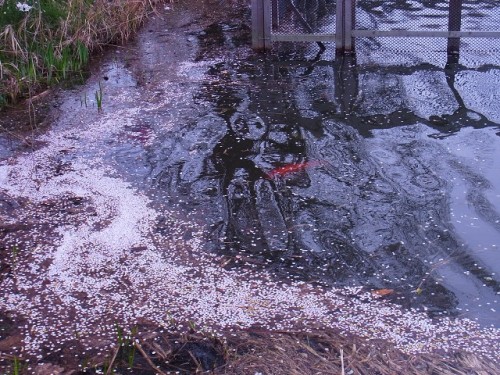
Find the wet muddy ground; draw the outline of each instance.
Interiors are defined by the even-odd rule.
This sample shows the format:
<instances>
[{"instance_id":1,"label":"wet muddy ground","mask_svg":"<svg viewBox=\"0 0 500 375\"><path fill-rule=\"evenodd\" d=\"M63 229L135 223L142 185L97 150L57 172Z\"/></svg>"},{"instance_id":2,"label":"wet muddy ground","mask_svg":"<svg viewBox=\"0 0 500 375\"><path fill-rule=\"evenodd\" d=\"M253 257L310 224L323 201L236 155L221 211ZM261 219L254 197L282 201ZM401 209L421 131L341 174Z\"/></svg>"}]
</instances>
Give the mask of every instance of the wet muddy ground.
<instances>
[{"instance_id":1,"label":"wet muddy ground","mask_svg":"<svg viewBox=\"0 0 500 375\"><path fill-rule=\"evenodd\" d=\"M16 137L6 133L0 141L0 183L1 247L0 350L8 355L35 356L39 361L61 351L61 347L73 345L80 351L105 350L115 343L117 327L144 323L168 327L172 318L215 330L257 327L268 329L330 329L371 339L382 339L406 353L468 351L495 361L500 347L499 331L500 203L500 64L492 54L455 61L442 55L400 54L398 64L388 64L382 48L370 54L369 44L360 44L357 56L333 58L330 48L321 56L314 46L281 46L266 56L249 50L249 8L241 6L225 9L229 14L221 18L222 5L202 3L198 10L181 3L170 6L150 22L131 45L110 51L85 85L63 93L51 113L52 125L32 136ZM104 90L103 111L99 112L93 97L101 84Z\"/></svg>"}]
</instances>

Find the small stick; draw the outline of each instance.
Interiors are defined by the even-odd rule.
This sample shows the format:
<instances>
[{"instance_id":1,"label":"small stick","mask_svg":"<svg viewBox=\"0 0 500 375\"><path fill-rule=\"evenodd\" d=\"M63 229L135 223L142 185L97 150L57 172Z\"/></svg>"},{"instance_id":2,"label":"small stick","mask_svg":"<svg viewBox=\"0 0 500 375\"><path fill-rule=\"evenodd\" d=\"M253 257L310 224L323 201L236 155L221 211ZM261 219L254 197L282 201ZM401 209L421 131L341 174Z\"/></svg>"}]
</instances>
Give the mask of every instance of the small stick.
<instances>
[{"instance_id":1,"label":"small stick","mask_svg":"<svg viewBox=\"0 0 500 375\"><path fill-rule=\"evenodd\" d=\"M40 93L39 94L29 98L28 100L30 103L30 104L39 100L40 99L44 98L46 96L50 93L52 92L51 88Z\"/></svg>"},{"instance_id":2,"label":"small stick","mask_svg":"<svg viewBox=\"0 0 500 375\"><path fill-rule=\"evenodd\" d=\"M120 346L118 346L115 351L112 358L107 371L105 375L109 375L111 374L113 369L113 365L116 359L120 349Z\"/></svg>"},{"instance_id":3,"label":"small stick","mask_svg":"<svg viewBox=\"0 0 500 375\"><path fill-rule=\"evenodd\" d=\"M153 363L138 341L134 340L134 345L138 350L151 367L160 375L166 375L166 373L165 373Z\"/></svg>"},{"instance_id":4,"label":"small stick","mask_svg":"<svg viewBox=\"0 0 500 375\"><path fill-rule=\"evenodd\" d=\"M290 0L289 1L289 3L293 12L294 12L299 19L299 20L307 31L312 34L313 33L314 33L312 28L307 21L296 7L294 3ZM320 48L321 51L327 50L326 49L325 45L321 42L316 42Z\"/></svg>"},{"instance_id":5,"label":"small stick","mask_svg":"<svg viewBox=\"0 0 500 375\"><path fill-rule=\"evenodd\" d=\"M343 358L343 348L340 348L341 367L341 375L345 375L344 356Z\"/></svg>"},{"instance_id":6,"label":"small stick","mask_svg":"<svg viewBox=\"0 0 500 375\"><path fill-rule=\"evenodd\" d=\"M0 353L0 359L13 360L17 358L18 361L23 361L24 363L25 359L24 358L20 358L14 355L12 355Z\"/></svg>"}]
</instances>

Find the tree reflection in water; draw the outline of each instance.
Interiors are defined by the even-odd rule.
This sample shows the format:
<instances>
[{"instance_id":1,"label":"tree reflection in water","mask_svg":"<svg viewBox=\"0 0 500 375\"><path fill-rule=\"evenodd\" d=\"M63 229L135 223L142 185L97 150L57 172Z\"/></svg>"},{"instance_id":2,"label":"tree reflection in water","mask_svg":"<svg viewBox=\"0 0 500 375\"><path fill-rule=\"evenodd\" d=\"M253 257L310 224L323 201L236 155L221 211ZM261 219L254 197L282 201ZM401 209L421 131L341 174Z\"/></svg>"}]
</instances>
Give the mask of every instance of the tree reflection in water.
<instances>
[{"instance_id":1,"label":"tree reflection in water","mask_svg":"<svg viewBox=\"0 0 500 375\"><path fill-rule=\"evenodd\" d=\"M204 143L203 152L191 153L190 161L180 160L173 152L163 164L165 170L179 169L182 179L160 178L173 173L159 173L158 181L171 193L179 195L203 213L201 220L213 229L206 247L227 257L226 267L263 267L281 280L296 279L330 285L362 285L374 289L389 288L395 291L384 297L408 307L425 307L431 315L455 315L475 306L482 322L497 324L492 313L480 311L477 305L493 303L500 288L495 263L489 263L456 231L450 206L457 178L465 182L470 189L469 202L480 217L482 225L491 225L499 236L497 208L488 200L484 190L489 186L487 178L462 163L440 143L459 133L465 127L497 129L500 125L485 112L489 104L480 104L471 109L462 98L464 87L457 87L457 77L472 72L489 77L498 77L498 68L492 66L469 69L450 59L444 68L424 63L408 66L357 65L356 56L335 59L334 64L319 60L295 64L288 62L289 56L274 56L265 61L248 59L221 61L210 68L197 100L210 108L207 117L191 125L184 137L189 145ZM217 25L201 37L200 60L213 58L215 47L223 39L224 25ZM288 165L318 161L314 168L303 168L269 178L268 171ZM470 301L471 292L477 300Z\"/></svg>"}]
</instances>

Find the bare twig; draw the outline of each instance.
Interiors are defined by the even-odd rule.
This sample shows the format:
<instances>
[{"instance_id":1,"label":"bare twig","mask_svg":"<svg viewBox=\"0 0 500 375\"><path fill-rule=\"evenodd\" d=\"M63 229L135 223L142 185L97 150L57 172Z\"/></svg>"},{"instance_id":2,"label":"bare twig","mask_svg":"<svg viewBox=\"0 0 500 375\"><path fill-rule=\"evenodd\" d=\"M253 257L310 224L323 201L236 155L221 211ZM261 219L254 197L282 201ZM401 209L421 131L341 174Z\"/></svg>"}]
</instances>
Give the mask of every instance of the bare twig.
<instances>
[{"instance_id":1,"label":"bare twig","mask_svg":"<svg viewBox=\"0 0 500 375\"><path fill-rule=\"evenodd\" d=\"M345 375L345 368L344 361L343 348L340 348L340 352L341 366L341 375Z\"/></svg>"},{"instance_id":2,"label":"bare twig","mask_svg":"<svg viewBox=\"0 0 500 375\"><path fill-rule=\"evenodd\" d=\"M118 345L109 364L108 368L106 372L106 375L110 375L112 373L113 367L114 362L115 362L120 349L120 346Z\"/></svg>"},{"instance_id":3,"label":"bare twig","mask_svg":"<svg viewBox=\"0 0 500 375\"><path fill-rule=\"evenodd\" d=\"M147 362L158 374L162 375L166 375L166 373L164 372L153 363L150 358L147 354L143 349L141 345L138 341L139 340L134 340L134 345L144 358Z\"/></svg>"},{"instance_id":4,"label":"bare twig","mask_svg":"<svg viewBox=\"0 0 500 375\"><path fill-rule=\"evenodd\" d=\"M25 362L25 359L17 357L18 356L7 354L2 354L4 353L0 354L0 359L7 360L11 360L18 359L16 360Z\"/></svg>"}]
</instances>

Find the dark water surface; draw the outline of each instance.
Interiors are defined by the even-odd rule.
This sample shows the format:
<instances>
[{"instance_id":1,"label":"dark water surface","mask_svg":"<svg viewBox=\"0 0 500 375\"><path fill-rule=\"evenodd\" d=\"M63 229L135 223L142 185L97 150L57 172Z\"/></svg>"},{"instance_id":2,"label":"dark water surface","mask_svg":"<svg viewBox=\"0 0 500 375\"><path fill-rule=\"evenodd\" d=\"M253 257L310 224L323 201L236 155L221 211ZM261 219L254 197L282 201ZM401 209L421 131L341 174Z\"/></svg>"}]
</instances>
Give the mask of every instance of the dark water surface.
<instances>
[{"instance_id":1,"label":"dark water surface","mask_svg":"<svg viewBox=\"0 0 500 375\"><path fill-rule=\"evenodd\" d=\"M197 119L185 114L181 132L168 135L148 157L155 191L166 204L179 206L200 223L208 227L207 250L226 256L226 267L266 268L279 279L295 279L335 286L362 285L369 289L391 289L385 298L405 306L426 309L430 315L466 316L498 328L500 252L500 67L488 62L471 67L444 56L444 66L413 57L400 65L360 63L356 56L338 58L334 61L297 59L310 51L283 47L276 54L250 57L226 56L221 58L220 49L241 46L241 32L231 24L215 24L196 36L199 47L198 62L209 60L194 101L205 112Z\"/></svg>"}]
</instances>

